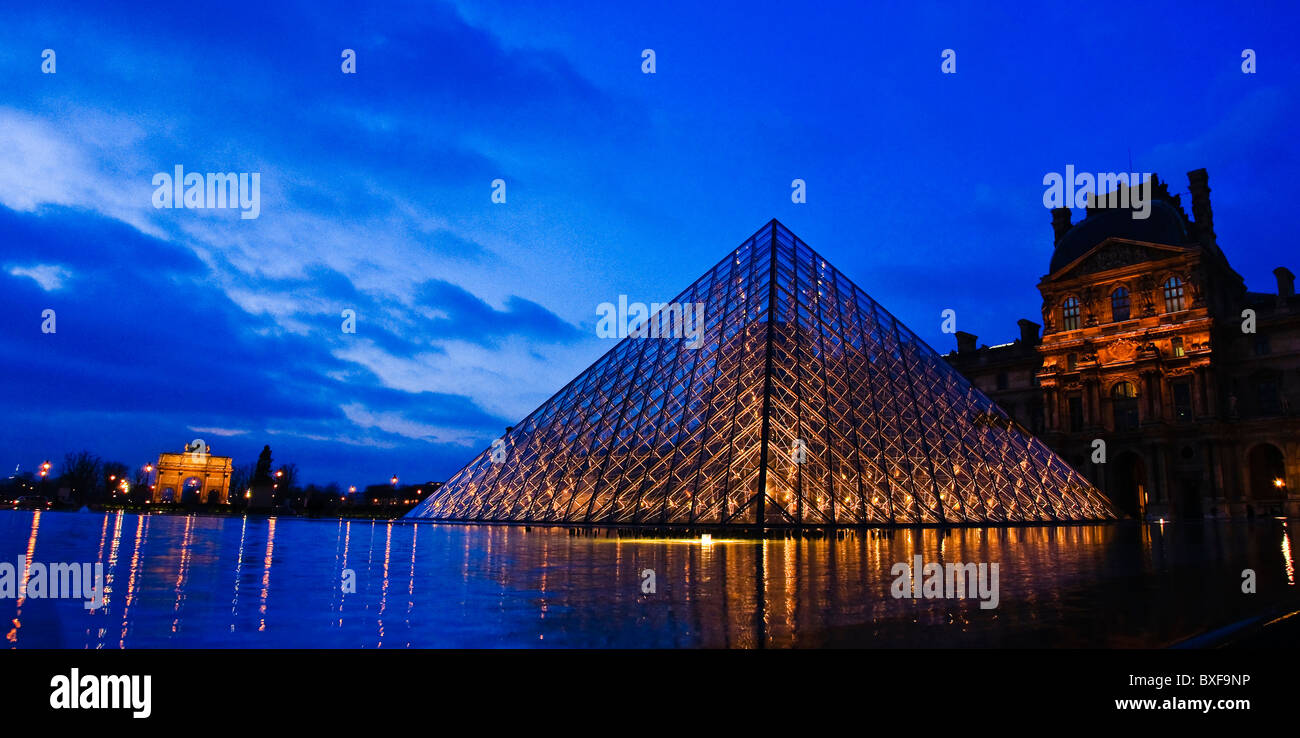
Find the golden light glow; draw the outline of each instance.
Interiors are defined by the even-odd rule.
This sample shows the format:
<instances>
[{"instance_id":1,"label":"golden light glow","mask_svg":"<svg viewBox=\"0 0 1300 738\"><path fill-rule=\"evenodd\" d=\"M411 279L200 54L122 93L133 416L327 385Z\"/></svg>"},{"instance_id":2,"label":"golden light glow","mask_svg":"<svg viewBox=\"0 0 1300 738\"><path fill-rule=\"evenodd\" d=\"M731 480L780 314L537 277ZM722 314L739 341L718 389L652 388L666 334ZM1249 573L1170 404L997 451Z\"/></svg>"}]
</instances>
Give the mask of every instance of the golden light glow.
<instances>
[{"instance_id":1,"label":"golden light glow","mask_svg":"<svg viewBox=\"0 0 1300 738\"><path fill-rule=\"evenodd\" d=\"M1285 481L1281 478L1275 478L1273 481L1273 485L1277 488L1283 488L1285 485Z\"/></svg>"},{"instance_id":2,"label":"golden light glow","mask_svg":"<svg viewBox=\"0 0 1300 738\"><path fill-rule=\"evenodd\" d=\"M619 545L632 543L641 544L686 545L702 545L702 538L602 538L590 539L597 544L610 544ZM752 543L750 539L712 539L709 547L725 544L740 543Z\"/></svg>"}]
</instances>

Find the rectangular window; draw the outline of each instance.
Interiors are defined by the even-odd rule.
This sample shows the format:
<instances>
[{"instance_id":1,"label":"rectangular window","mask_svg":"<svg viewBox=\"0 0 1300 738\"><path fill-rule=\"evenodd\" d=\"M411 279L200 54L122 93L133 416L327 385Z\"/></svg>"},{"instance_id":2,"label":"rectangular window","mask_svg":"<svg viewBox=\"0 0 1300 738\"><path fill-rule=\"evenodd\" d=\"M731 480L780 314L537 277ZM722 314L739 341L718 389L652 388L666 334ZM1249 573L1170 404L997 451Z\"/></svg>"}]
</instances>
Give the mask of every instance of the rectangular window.
<instances>
[{"instance_id":1,"label":"rectangular window","mask_svg":"<svg viewBox=\"0 0 1300 738\"><path fill-rule=\"evenodd\" d=\"M1168 313L1182 311L1184 308L1184 285L1181 279L1175 276L1168 279L1164 284L1165 311Z\"/></svg>"},{"instance_id":2,"label":"rectangular window","mask_svg":"<svg viewBox=\"0 0 1300 738\"><path fill-rule=\"evenodd\" d=\"M1175 420L1180 423L1191 422L1193 414L1191 396L1191 388L1189 383L1185 382L1179 382L1172 385Z\"/></svg>"},{"instance_id":3,"label":"rectangular window","mask_svg":"<svg viewBox=\"0 0 1300 738\"><path fill-rule=\"evenodd\" d=\"M1112 320L1116 322L1129 320L1130 316L1130 297L1127 289L1121 286L1115 289L1112 293L1111 299L1112 303Z\"/></svg>"},{"instance_id":4,"label":"rectangular window","mask_svg":"<svg viewBox=\"0 0 1300 738\"><path fill-rule=\"evenodd\" d=\"M1271 380L1261 380L1256 383L1258 408L1260 415L1267 416L1274 416L1280 414L1280 405L1278 397L1277 386L1275 382Z\"/></svg>"},{"instance_id":5,"label":"rectangular window","mask_svg":"<svg viewBox=\"0 0 1300 738\"><path fill-rule=\"evenodd\" d=\"M1080 305L1077 299L1073 297L1068 297L1062 305L1062 313L1063 331L1077 330L1080 326Z\"/></svg>"},{"instance_id":6,"label":"rectangular window","mask_svg":"<svg viewBox=\"0 0 1300 738\"><path fill-rule=\"evenodd\" d=\"M1172 356L1177 357L1181 357L1185 356L1184 341L1182 337L1175 337L1171 339Z\"/></svg>"},{"instance_id":7,"label":"rectangular window","mask_svg":"<svg viewBox=\"0 0 1300 738\"><path fill-rule=\"evenodd\" d=\"M1072 396L1068 398L1068 402L1070 421L1070 431L1077 432L1083 430L1083 405L1081 396Z\"/></svg>"},{"instance_id":8,"label":"rectangular window","mask_svg":"<svg viewBox=\"0 0 1300 738\"><path fill-rule=\"evenodd\" d=\"M1115 427L1116 431L1129 431L1136 430L1139 425L1139 418L1138 401L1134 397L1114 400Z\"/></svg>"}]
</instances>

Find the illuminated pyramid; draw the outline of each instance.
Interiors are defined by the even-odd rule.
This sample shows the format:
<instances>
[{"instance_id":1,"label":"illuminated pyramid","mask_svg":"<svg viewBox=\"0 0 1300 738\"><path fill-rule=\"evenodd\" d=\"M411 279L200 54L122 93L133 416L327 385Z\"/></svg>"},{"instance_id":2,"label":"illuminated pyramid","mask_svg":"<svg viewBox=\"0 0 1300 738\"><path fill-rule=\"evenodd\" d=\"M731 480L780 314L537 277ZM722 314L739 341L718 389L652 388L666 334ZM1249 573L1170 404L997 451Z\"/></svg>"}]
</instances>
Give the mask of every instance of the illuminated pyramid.
<instances>
[{"instance_id":1,"label":"illuminated pyramid","mask_svg":"<svg viewBox=\"0 0 1300 738\"><path fill-rule=\"evenodd\" d=\"M683 292L674 303L704 303L703 338L625 338L499 440L406 516L414 519L638 525L722 526L952 524L1113 518L1109 503L1089 482L1023 429L876 302L774 219Z\"/></svg>"}]
</instances>

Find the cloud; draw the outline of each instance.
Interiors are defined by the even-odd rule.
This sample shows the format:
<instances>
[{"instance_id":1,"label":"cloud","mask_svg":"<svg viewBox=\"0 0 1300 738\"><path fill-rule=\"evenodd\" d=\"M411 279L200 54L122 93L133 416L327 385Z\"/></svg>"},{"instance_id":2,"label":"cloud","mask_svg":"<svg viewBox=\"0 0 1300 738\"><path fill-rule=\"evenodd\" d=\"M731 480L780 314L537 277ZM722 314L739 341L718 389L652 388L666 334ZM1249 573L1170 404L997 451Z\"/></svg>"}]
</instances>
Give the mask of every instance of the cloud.
<instances>
[{"instance_id":1,"label":"cloud","mask_svg":"<svg viewBox=\"0 0 1300 738\"><path fill-rule=\"evenodd\" d=\"M479 409L472 399L435 387L405 391L386 386L365 364L337 358L332 344L357 345L340 331L336 315L299 333L283 330L272 316L249 311L210 284L210 269L186 250L99 215L49 206L38 214L0 208L0 264L39 251L62 262L56 269L11 268L0 277L0 314L32 317L27 325L0 335L0 360L5 366L6 392L0 396L0 409L19 423L0 433L0 448L15 446L19 427L29 434L33 423L57 430L44 432L66 448L89 447L106 456L114 453L115 441L105 439L104 428L114 428L113 438L154 439L148 448L129 451L128 456L145 456L190 440L195 433L226 438L231 452L250 457L273 435L297 461L315 457L318 471L336 477L353 461L326 450L331 443L439 460L448 474L474 438L483 438L503 421ZM40 278L73 274L93 275L48 293ZM39 328L41 311L48 306L58 311L58 332L44 335ZM315 273L332 288L346 292L346 280L323 271ZM84 244L96 244L113 256L109 260ZM309 291L309 285L286 282L281 287ZM395 348L409 350L410 343L394 337ZM409 447L412 442L427 448L420 453ZM383 302L369 301L370 309L379 310ZM364 294L350 295L360 305Z\"/></svg>"},{"instance_id":2,"label":"cloud","mask_svg":"<svg viewBox=\"0 0 1300 738\"><path fill-rule=\"evenodd\" d=\"M42 289L48 292L60 289L66 280L73 276L69 270L57 265L38 264L33 266L27 267L14 266L9 268L9 275L29 277L38 283Z\"/></svg>"},{"instance_id":3,"label":"cloud","mask_svg":"<svg viewBox=\"0 0 1300 738\"><path fill-rule=\"evenodd\" d=\"M610 102L557 54L504 49L488 32L471 28L446 6L396 8L349 23L368 84L360 87L319 73L318 56L338 57L309 36L268 31L277 44L252 42L245 24L219 15L122 23L110 16L77 22L80 55L113 61L69 75L71 57L62 56L59 77L18 78L0 111L0 213L0 311L16 317L57 310L57 334L22 329L0 337L0 358L10 366L0 408L43 424L42 436L64 445L127 445L102 439L106 422L136 441L171 447L196 432L226 438L227 445L254 453L269 434L294 453L315 454L327 471L373 460L376 453L408 454L455 471L475 438L483 441L569 379L539 357L572 354L583 333L537 297L507 286L538 287L525 276L537 266L508 229L480 221L491 179L509 170L511 185L522 192L548 159L576 146L568 137L579 128L594 134L616 116ZM261 218L245 222L225 211L153 209L151 176L178 164L191 171L256 171L261 173ZM299 15L265 7L251 11L263 29L299 28ZM48 24L48 19L18 16L0 34L5 42ZM225 61L219 76L176 58L211 58L216 51ZM346 13L326 6L309 22L335 28ZM357 333L341 331L342 310L356 311ZM0 432L0 447L34 444ZM175 40L165 54L151 43L157 36ZM455 64L458 76L433 72ZM133 84L145 72L151 84Z\"/></svg>"},{"instance_id":4,"label":"cloud","mask_svg":"<svg viewBox=\"0 0 1300 738\"><path fill-rule=\"evenodd\" d=\"M74 122L56 127L40 117L10 108L0 107L0 150L7 152L0 159L0 205L22 212L34 212L43 206L56 205L89 209L130 224L143 232L157 236L163 233L146 217L151 189L147 181L131 176L138 159L127 147L142 136L139 127L124 119L96 115L74 118ZM105 143L107 147L94 153L85 146L90 141Z\"/></svg>"},{"instance_id":5,"label":"cloud","mask_svg":"<svg viewBox=\"0 0 1300 738\"><path fill-rule=\"evenodd\" d=\"M189 426L189 429L195 432L208 434L217 436L228 437L247 435L250 431L243 429L234 429L211 427L207 427Z\"/></svg>"},{"instance_id":6,"label":"cloud","mask_svg":"<svg viewBox=\"0 0 1300 738\"><path fill-rule=\"evenodd\" d=\"M459 339L484 344L509 336L529 337L545 341L568 342L580 337L580 331L537 303L513 295L508 298L503 309L497 309L458 285L444 280L433 279L424 282L415 289L415 307L421 310L428 321L428 332L440 339Z\"/></svg>"},{"instance_id":7,"label":"cloud","mask_svg":"<svg viewBox=\"0 0 1300 738\"><path fill-rule=\"evenodd\" d=\"M398 412L373 412L358 403L352 403L341 408L345 416L359 427L368 429L375 428L411 439L435 442L447 442L468 445L479 435L473 433L468 433L463 429L448 428L415 421Z\"/></svg>"}]
</instances>

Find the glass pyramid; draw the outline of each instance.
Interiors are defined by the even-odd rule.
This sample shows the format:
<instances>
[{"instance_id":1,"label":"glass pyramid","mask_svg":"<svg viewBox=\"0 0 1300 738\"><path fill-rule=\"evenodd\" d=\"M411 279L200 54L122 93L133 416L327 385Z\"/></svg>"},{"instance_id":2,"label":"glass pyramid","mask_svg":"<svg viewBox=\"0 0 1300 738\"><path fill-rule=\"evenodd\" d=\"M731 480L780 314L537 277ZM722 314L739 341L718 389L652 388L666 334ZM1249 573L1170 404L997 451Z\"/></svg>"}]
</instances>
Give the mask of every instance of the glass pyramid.
<instances>
[{"instance_id":1,"label":"glass pyramid","mask_svg":"<svg viewBox=\"0 0 1300 738\"><path fill-rule=\"evenodd\" d=\"M944 524L1113 519L1110 504L1089 482L1010 418L900 322L774 219L678 296L675 303L704 303L703 342L682 338L625 338L499 440L408 514L409 519L640 525L728 526Z\"/></svg>"}]
</instances>

